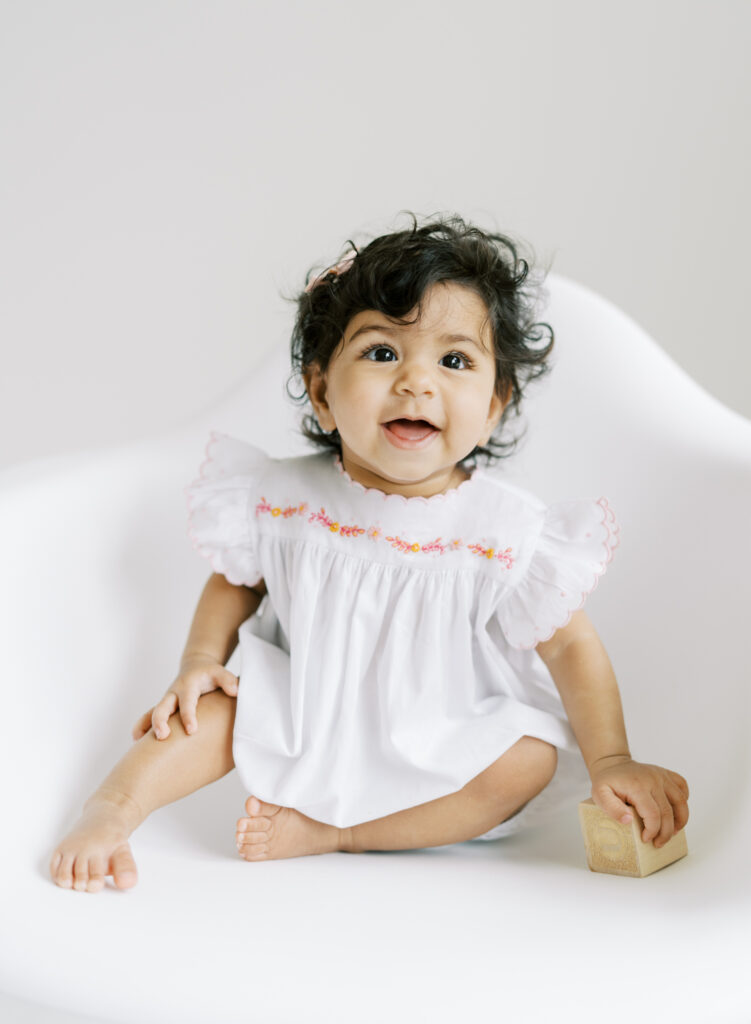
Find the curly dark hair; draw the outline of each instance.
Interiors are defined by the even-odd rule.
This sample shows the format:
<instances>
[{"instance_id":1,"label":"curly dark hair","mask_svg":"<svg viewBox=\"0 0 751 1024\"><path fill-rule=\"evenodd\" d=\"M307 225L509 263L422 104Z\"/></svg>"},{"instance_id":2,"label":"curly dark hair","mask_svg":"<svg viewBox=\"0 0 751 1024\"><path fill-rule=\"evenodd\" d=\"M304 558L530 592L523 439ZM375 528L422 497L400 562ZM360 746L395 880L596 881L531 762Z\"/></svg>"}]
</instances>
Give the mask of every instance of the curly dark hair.
<instances>
[{"instance_id":1,"label":"curly dark hair","mask_svg":"<svg viewBox=\"0 0 751 1024\"><path fill-rule=\"evenodd\" d=\"M548 358L555 340L550 324L535 322L535 310L542 288L525 286L531 266L519 253L522 244L502 234L488 233L455 215L437 215L419 227L416 215L405 210L412 219L411 228L378 236L361 250L349 239L346 248L358 253L346 272L337 274L331 264L311 289L306 278L306 290L289 299L297 304L297 315L291 339L292 372L287 382L287 392L296 403L309 402L307 392L293 396L288 384L316 363L324 373L350 321L359 311L377 310L398 323L409 324L419 321L425 289L440 282L454 282L472 290L481 297L487 307L495 353L497 394L508 402L496 430L485 446L477 446L462 460L463 464L481 457L489 463L512 454L523 434L506 442L498 438L510 415L519 415L521 399L527 384L549 372ZM301 427L303 435L316 445L342 454L338 430L326 434L312 413L305 414ZM412 321L406 318L413 309L417 311Z\"/></svg>"}]
</instances>

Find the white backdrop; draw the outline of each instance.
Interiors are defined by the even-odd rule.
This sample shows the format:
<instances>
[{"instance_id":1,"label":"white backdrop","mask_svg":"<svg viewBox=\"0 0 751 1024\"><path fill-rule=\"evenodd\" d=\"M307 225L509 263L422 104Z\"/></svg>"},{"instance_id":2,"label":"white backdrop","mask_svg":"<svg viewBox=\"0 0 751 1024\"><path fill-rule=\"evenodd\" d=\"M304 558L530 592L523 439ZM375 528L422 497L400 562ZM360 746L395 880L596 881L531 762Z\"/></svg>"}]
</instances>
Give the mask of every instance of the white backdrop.
<instances>
[{"instance_id":1,"label":"white backdrop","mask_svg":"<svg viewBox=\"0 0 751 1024\"><path fill-rule=\"evenodd\" d=\"M188 421L248 374L267 347L286 344L293 309L280 296L299 289L309 266L330 261L349 237L360 239L390 228L400 210L453 212L529 240L541 262L607 296L634 318L704 387L735 410L751 416L751 353L745 323L750 161L748 114L751 84L746 52L751 6L743 0L635 0L626 6L594 0L467 0L452 5L420 0L279 0L275 4L246 0L0 0L0 252L2 373L0 377L0 465L145 437Z\"/></svg>"},{"instance_id":2,"label":"white backdrop","mask_svg":"<svg viewBox=\"0 0 751 1024\"><path fill-rule=\"evenodd\" d=\"M751 77L747 58L751 5L745 0L633 0L626 6L594 0L466 0L448 5L429 0L202 0L0 0L0 466L147 437L191 420L247 375L270 346L286 345L293 308L280 297L301 287L307 269L331 260L349 237L359 240L390 228L400 210L451 211L530 241L541 262L605 295L641 324L685 370L728 406L751 417L751 356L746 319L751 163L748 123ZM68 1023L83 1017L47 1012L0 994L0 1013L15 1021Z\"/></svg>"}]
</instances>

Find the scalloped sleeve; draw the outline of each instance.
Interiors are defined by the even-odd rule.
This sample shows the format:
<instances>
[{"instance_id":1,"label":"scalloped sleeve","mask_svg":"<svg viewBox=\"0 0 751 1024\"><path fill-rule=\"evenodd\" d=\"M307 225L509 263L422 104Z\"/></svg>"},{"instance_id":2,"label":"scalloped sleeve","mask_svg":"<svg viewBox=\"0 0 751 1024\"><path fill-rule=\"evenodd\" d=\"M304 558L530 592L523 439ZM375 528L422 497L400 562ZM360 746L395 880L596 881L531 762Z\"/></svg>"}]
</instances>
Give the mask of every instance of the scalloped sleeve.
<instances>
[{"instance_id":1,"label":"scalloped sleeve","mask_svg":"<svg viewBox=\"0 0 751 1024\"><path fill-rule=\"evenodd\" d=\"M535 548L526 569L519 581L502 599L496 611L499 623L508 643L515 648L530 649L553 636L556 630L568 623L574 611L581 609L611 560L619 541L619 528L613 511L604 497L597 500L577 500L554 503L547 508Z\"/></svg>"},{"instance_id":2,"label":"scalloped sleeve","mask_svg":"<svg viewBox=\"0 0 751 1024\"><path fill-rule=\"evenodd\" d=\"M194 548L211 563L214 572L221 574L232 584L254 586L263 576L257 561L255 523L249 504L253 485L264 473L271 461L265 453L246 442L212 431L206 450L206 457L199 471L199 477L184 489L188 510L188 532Z\"/></svg>"}]
</instances>

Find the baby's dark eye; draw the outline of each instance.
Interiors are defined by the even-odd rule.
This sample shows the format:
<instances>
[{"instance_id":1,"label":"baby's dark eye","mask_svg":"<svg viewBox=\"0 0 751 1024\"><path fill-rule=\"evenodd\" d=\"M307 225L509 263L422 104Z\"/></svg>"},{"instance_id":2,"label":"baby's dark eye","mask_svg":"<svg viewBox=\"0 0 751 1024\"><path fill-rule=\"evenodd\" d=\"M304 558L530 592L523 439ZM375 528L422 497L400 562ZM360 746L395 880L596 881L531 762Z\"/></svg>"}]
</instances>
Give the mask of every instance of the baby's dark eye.
<instances>
[{"instance_id":1,"label":"baby's dark eye","mask_svg":"<svg viewBox=\"0 0 751 1024\"><path fill-rule=\"evenodd\" d=\"M362 356L372 361L391 361L396 358L396 355L392 349L381 345L377 345L367 350Z\"/></svg>"},{"instance_id":2,"label":"baby's dark eye","mask_svg":"<svg viewBox=\"0 0 751 1024\"><path fill-rule=\"evenodd\" d=\"M462 354L457 352L453 352L443 357L442 362L449 367L447 368L456 369L469 368L471 364L470 360Z\"/></svg>"}]
</instances>

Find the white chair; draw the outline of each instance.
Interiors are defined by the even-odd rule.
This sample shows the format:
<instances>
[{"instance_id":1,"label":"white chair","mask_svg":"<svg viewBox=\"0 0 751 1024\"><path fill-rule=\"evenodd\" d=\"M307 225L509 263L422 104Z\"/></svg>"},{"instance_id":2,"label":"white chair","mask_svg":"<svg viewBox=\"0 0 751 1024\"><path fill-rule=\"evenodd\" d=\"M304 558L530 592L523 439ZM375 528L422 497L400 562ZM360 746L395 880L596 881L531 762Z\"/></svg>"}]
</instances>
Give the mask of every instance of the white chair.
<instances>
[{"instance_id":1,"label":"white chair","mask_svg":"<svg viewBox=\"0 0 751 1024\"><path fill-rule=\"evenodd\" d=\"M48 856L87 796L129 745L131 725L173 679L193 610L210 567L190 548L182 489L196 474L210 429L237 434L280 456L308 450L295 433L298 412L284 396L286 341L222 404L181 431L138 444L24 464L0 476L1 604L4 711L0 769L4 790L0 928L0 990L44 1006L107 1020L205 1022L454 1021L471 1019L723 1022L749 1020L751 798L748 788L751 424L700 390L628 317L587 289L552 274L546 318L556 330L556 368L527 398L527 442L503 470L546 499L607 495L621 523L621 544L604 580L586 604L617 669L634 757L679 770L690 782L689 856L644 880L589 873L575 809L534 830L504 840L402 852L328 855L246 864L234 851L234 825L246 797L235 774L152 816L131 839L141 878L134 890L87 895L59 889L48 879Z\"/></svg>"}]
</instances>

